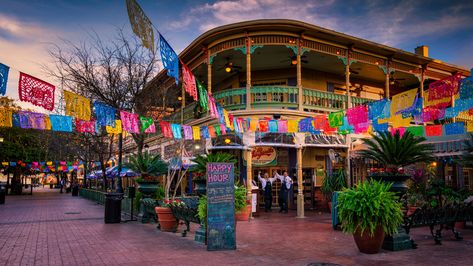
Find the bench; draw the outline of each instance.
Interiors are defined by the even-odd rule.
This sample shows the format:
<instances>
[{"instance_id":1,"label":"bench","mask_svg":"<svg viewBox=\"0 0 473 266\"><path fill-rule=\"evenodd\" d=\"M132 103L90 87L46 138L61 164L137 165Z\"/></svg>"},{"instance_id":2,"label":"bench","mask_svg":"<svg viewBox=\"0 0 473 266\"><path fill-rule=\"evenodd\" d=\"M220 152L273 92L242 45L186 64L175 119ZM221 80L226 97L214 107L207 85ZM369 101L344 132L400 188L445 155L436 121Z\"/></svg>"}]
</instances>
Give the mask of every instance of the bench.
<instances>
[{"instance_id":1,"label":"bench","mask_svg":"<svg viewBox=\"0 0 473 266\"><path fill-rule=\"evenodd\" d=\"M143 208L143 214L141 219L142 223L147 223L151 220L152 220L156 223L159 223L157 217L155 209L156 206L158 206L158 201L154 199L150 198L145 198L141 200Z\"/></svg>"},{"instance_id":2,"label":"bench","mask_svg":"<svg viewBox=\"0 0 473 266\"><path fill-rule=\"evenodd\" d=\"M182 221L185 223L186 227L182 233L182 236L185 237L190 230L190 222L200 224L201 221L197 215L198 211L198 205L199 197L180 197L179 200L185 204L183 206L171 205L171 209L173 214L177 221L177 222Z\"/></svg>"},{"instance_id":3,"label":"bench","mask_svg":"<svg viewBox=\"0 0 473 266\"><path fill-rule=\"evenodd\" d=\"M411 228L429 226L431 233L434 238L435 244L440 245L442 237L441 233L443 229L451 229L452 232L456 240L461 240L463 239L460 234L454 227L455 222L460 222L473 221L473 205L470 203L466 204L463 203L459 204L455 204L434 208L426 206L416 209L412 215L405 217L403 226L408 235Z\"/></svg>"}]
</instances>

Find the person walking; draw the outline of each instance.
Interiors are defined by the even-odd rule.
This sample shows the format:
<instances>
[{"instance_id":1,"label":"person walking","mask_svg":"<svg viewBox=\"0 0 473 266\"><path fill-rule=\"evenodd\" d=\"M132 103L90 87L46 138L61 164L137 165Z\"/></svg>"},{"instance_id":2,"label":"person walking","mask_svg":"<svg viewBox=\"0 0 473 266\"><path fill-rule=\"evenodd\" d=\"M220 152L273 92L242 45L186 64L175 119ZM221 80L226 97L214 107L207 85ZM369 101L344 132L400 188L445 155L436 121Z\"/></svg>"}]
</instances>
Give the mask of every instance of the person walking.
<instances>
[{"instance_id":1,"label":"person walking","mask_svg":"<svg viewBox=\"0 0 473 266\"><path fill-rule=\"evenodd\" d=\"M65 183L66 183L64 178L62 178L60 182L60 193L63 193L63 189L65 185Z\"/></svg>"},{"instance_id":2,"label":"person walking","mask_svg":"<svg viewBox=\"0 0 473 266\"><path fill-rule=\"evenodd\" d=\"M258 178L262 185L264 199L265 205L265 212L271 212L272 204L272 184L276 179L275 177L271 178L270 179L268 173L264 173L264 178L261 177L261 172L258 172Z\"/></svg>"},{"instance_id":3,"label":"person walking","mask_svg":"<svg viewBox=\"0 0 473 266\"><path fill-rule=\"evenodd\" d=\"M280 213L283 212L288 213L288 192L289 192L293 182L291 178L288 175L287 171L283 171L283 175L279 175L279 174L276 170L273 177L276 178L280 180L281 182L281 186L279 194L279 197Z\"/></svg>"}]
</instances>

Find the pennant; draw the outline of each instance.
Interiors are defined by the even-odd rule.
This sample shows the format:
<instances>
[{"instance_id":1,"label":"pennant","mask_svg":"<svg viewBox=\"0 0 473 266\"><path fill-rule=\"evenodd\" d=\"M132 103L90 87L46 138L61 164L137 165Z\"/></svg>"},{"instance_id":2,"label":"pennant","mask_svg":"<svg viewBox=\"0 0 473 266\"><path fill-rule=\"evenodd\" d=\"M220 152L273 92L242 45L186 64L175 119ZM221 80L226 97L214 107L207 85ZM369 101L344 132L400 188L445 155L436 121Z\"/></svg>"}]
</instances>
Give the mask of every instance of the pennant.
<instances>
[{"instance_id":1,"label":"pennant","mask_svg":"<svg viewBox=\"0 0 473 266\"><path fill-rule=\"evenodd\" d=\"M94 134L96 130L96 124L95 120L86 121L84 120L76 119L76 131L82 133L87 133Z\"/></svg>"},{"instance_id":2,"label":"pennant","mask_svg":"<svg viewBox=\"0 0 473 266\"><path fill-rule=\"evenodd\" d=\"M228 112L227 110L223 109L223 113L226 127L229 128L231 128L231 125Z\"/></svg>"},{"instance_id":3,"label":"pennant","mask_svg":"<svg viewBox=\"0 0 473 266\"><path fill-rule=\"evenodd\" d=\"M45 126L45 130L51 130L51 122L49 116L45 116L44 119Z\"/></svg>"},{"instance_id":4,"label":"pennant","mask_svg":"<svg viewBox=\"0 0 473 266\"><path fill-rule=\"evenodd\" d=\"M183 83L182 85L187 93L196 101L198 100L198 96L195 77L192 73L188 66L184 64L182 64L182 73Z\"/></svg>"},{"instance_id":5,"label":"pennant","mask_svg":"<svg viewBox=\"0 0 473 266\"><path fill-rule=\"evenodd\" d=\"M425 133L424 132L424 127L422 126L411 126L407 128L407 132L409 132L413 135L416 136L423 137Z\"/></svg>"},{"instance_id":6,"label":"pennant","mask_svg":"<svg viewBox=\"0 0 473 266\"><path fill-rule=\"evenodd\" d=\"M126 0L126 4L129 18L132 29L136 36L141 39L142 45L148 49L154 54L154 34L151 21L149 19L135 0Z\"/></svg>"},{"instance_id":7,"label":"pennant","mask_svg":"<svg viewBox=\"0 0 473 266\"><path fill-rule=\"evenodd\" d=\"M374 131L377 132L383 132L388 131L388 128L389 124L387 123L378 123L378 119L374 119L376 120L373 120L372 126Z\"/></svg>"},{"instance_id":8,"label":"pennant","mask_svg":"<svg viewBox=\"0 0 473 266\"><path fill-rule=\"evenodd\" d=\"M447 107L451 106L451 97L449 97L433 100L429 100L429 91L425 91L424 94L424 107L431 107L436 108L443 109Z\"/></svg>"},{"instance_id":9,"label":"pennant","mask_svg":"<svg viewBox=\"0 0 473 266\"><path fill-rule=\"evenodd\" d=\"M373 120L377 118L382 118L382 119L391 117L390 116L390 109L391 101L387 99L383 99L369 103L368 104L368 118L369 120Z\"/></svg>"},{"instance_id":10,"label":"pennant","mask_svg":"<svg viewBox=\"0 0 473 266\"><path fill-rule=\"evenodd\" d=\"M362 105L347 109L346 114L348 121L349 124L353 125L357 125L359 124L368 122L368 111L366 106L365 105Z\"/></svg>"},{"instance_id":11,"label":"pennant","mask_svg":"<svg viewBox=\"0 0 473 266\"><path fill-rule=\"evenodd\" d=\"M121 134L122 132L122 121L120 120L115 120L115 126L106 125L106 132L109 134Z\"/></svg>"},{"instance_id":12,"label":"pennant","mask_svg":"<svg viewBox=\"0 0 473 266\"><path fill-rule=\"evenodd\" d=\"M332 128L338 127L343 125L344 123L344 113L343 111L339 111L337 112L333 112L328 115L328 118L329 126Z\"/></svg>"},{"instance_id":13,"label":"pennant","mask_svg":"<svg viewBox=\"0 0 473 266\"><path fill-rule=\"evenodd\" d=\"M269 124L268 120L259 120L259 131L262 132L267 132L268 130Z\"/></svg>"},{"instance_id":14,"label":"pennant","mask_svg":"<svg viewBox=\"0 0 473 266\"><path fill-rule=\"evenodd\" d=\"M240 132L244 133L244 132L248 130L246 123L244 123L244 119L242 118L237 118L237 123L240 130Z\"/></svg>"},{"instance_id":15,"label":"pennant","mask_svg":"<svg viewBox=\"0 0 473 266\"><path fill-rule=\"evenodd\" d=\"M347 117L343 117L343 123L340 127L339 125L338 132L340 134L349 134L353 132L354 128L353 126L348 123L348 121Z\"/></svg>"},{"instance_id":16,"label":"pennant","mask_svg":"<svg viewBox=\"0 0 473 266\"><path fill-rule=\"evenodd\" d=\"M277 123L278 128L278 132L281 133L287 133L288 131L288 121L286 120L279 120Z\"/></svg>"},{"instance_id":17,"label":"pennant","mask_svg":"<svg viewBox=\"0 0 473 266\"><path fill-rule=\"evenodd\" d=\"M65 107L67 116L71 116L81 120L89 121L90 119L91 114L90 105L90 100L80 95L64 90L64 98L66 106Z\"/></svg>"},{"instance_id":18,"label":"pennant","mask_svg":"<svg viewBox=\"0 0 473 266\"><path fill-rule=\"evenodd\" d=\"M169 122L161 121L160 122L161 131L164 137L169 138L173 138L173 132L171 126Z\"/></svg>"},{"instance_id":19,"label":"pennant","mask_svg":"<svg viewBox=\"0 0 473 266\"><path fill-rule=\"evenodd\" d=\"M122 129L127 132L130 133L138 133L140 132L139 127L139 122L138 115L133 113L131 113L124 111L120 111L120 115L122 123Z\"/></svg>"},{"instance_id":20,"label":"pennant","mask_svg":"<svg viewBox=\"0 0 473 266\"><path fill-rule=\"evenodd\" d=\"M402 114L397 114L399 115L394 115L389 119L392 123L393 128L405 127L409 127L411 122L412 122L412 118L411 117L407 118L403 118Z\"/></svg>"},{"instance_id":21,"label":"pennant","mask_svg":"<svg viewBox=\"0 0 473 266\"><path fill-rule=\"evenodd\" d=\"M54 94L55 90L55 86L29 75L24 73L20 72L20 75L18 89L19 97L21 101L29 102L36 106L39 106L51 111L54 109L54 102L55 96Z\"/></svg>"},{"instance_id":22,"label":"pennant","mask_svg":"<svg viewBox=\"0 0 473 266\"><path fill-rule=\"evenodd\" d=\"M141 125L140 130L141 128L141 133L144 133L154 122L152 118L145 117L141 116L139 116L139 118Z\"/></svg>"},{"instance_id":23,"label":"pennant","mask_svg":"<svg viewBox=\"0 0 473 266\"><path fill-rule=\"evenodd\" d=\"M181 126L178 124L171 124L172 134L175 139L182 139Z\"/></svg>"},{"instance_id":24,"label":"pennant","mask_svg":"<svg viewBox=\"0 0 473 266\"><path fill-rule=\"evenodd\" d=\"M354 125L354 132L357 134L366 133L368 130L370 126L370 123L368 122L364 122L366 123L361 123Z\"/></svg>"},{"instance_id":25,"label":"pennant","mask_svg":"<svg viewBox=\"0 0 473 266\"><path fill-rule=\"evenodd\" d=\"M20 118L18 114L12 114L12 126L15 127L21 127L20 122Z\"/></svg>"},{"instance_id":26,"label":"pennant","mask_svg":"<svg viewBox=\"0 0 473 266\"><path fill-rule=\"evenodd\" d=\"M298 130L298 120L288 120L288 128L287 132L290 133L296 133Z\"/></svg>"},{"instance_id":27,"label":"pennant","mask_svg":"<svg viewBox=\"0 0 473 266\"><path fill-rule=\"evenodd\" d=\"M154 122L143 132L147 134L152 134L156 133L156 127Z\"/></svg>"},{"instance_id":28,"label":"pennant","mask_svg":"<svg viewBox=\"0 0 473 266\"><path fill-rule=\"evenodd\" d=\"M46 123L45 119L46 115L41 113L33 113L32 111L29 115L30 122L33 129L37 129L44 130L46 127Z\"/></svg>"},{"instance_id":29,"label":"pennant","mask_svg":"<svg viewBox=\"0 0 473 266\"><path fill-rule=\"evenodd\" d=\"M412 107L415 103L416 98L418 89L416 88L417 89L412 89L408 91L397 94L392 97L391 106L390 105L391 116L398 114L407 109Z\"/></svg>"},{"instance_id":30,"label":"pennant","mask_svg":"<svg viewBox=\"0 0 473 266\"><path fill-rule=\"evenodd\" d=\"M49 115L50 120L51 122L51 126L53 131L70 132L72 132L72 117L68 116L56 115Z\"/></svg>"},{"instance_id":31,"label":"pennant","mask_svg":"<svg viewBox=\"0 0 473 266\"><path fill-rule=\"evenodd\" d=\"M423 110L422 116L423 122L427 122L444 118L446 109L440 109L429 107L425 108Z\"/></svg>"},{"instance_id":32,"label":"pennant","mask_svg":"<svg viewBox=\"0 0 473 266\"><path fill-rule=\"evenodd\" d=\"M469 99L459 99L455 100L455 109L458 111L456 112L461 112L469 110L473 108L473 98Z\"/></svg>"},{"instance_id":33,"label":"pennant","mask_svg":"<svg viewBox=\"0 0 473 266\"><path fill-rule=\"evenodd\" d=\"M9 72L9 67L1 63L0 64L0 93L1 95L5 95L7 87L8 78Z\"/></svg>"},{"instance_id":34,"label":"pennant","mask_svg":"<svg viewBox=\"0 0 473 266\"><path fill-rule=\"evenodd\" d=\"M221 124L220 125L220 130L222 135L226 135L227 134L225 125Z\"/></svg>"},{"instance_id":35,"label":"pennant","mask_svg":"<svg viewBox=\"0 0 473 266\"><path fill-rule=\"evenodd\" d=\"M429 84L429 100L434 100L441 99L446 97L450 97L457 94L459 91L459 84L461 80L461 74L457 73L453 75L443 79L433 82Z\"/></svg>"},{"instance_id":36,"label":"pennant","mask_svg":"<svg viewBox=\"0 0 473 266\"><path fill-rule=\"evenodd\" d=\"M200 138L201 136L200 127L196 126L192 126L193 139L195 140L199 140L202 138Z\"/></svg>"},{"instance_id":37,"label":"pennant","mask_svg":"<svg viewBox=\"0 0 473 266\"><path fill-rule=\"evenodd\" d=\"M171 77L174 77L175 79L176 84L178 84L179 78L179 63L178 56L161 34L159 34L160 48L160 52L163 65L164 68L167 69L167 75Z\"/></svg>"},{"instance_id":38,"label":"pennant","mask_svg":"<svg viewBox=\"0 0 473 266\"><path fill-rule=\"evenodd\" d=\"M269 120L268 123L269 132L273 133L277 133L278 131L278 121L276 120Z\"/></svg>"},{"instance_id":39,"label":"pennant","mask_svg":"<svg viewBox=\"0 0 473 266\"><path fill-rule=\"evenodd\" d=\"M191 126L186 125L182 125L183 130L184 134L184 139L187 140L192 140L193 138L193 130Z\"/></svg>"},{"instance_id":40,"label":"pennant","mask_svg":"<svg viewBox=\"0 0 473 266\"><path fill-rule=\"evenodd\" d=\"M299 121L299 132L309 132L314 131L312 127L312 118L304 118Z\"/></svg>"},{"instance_id":41,"label":"pennant","mask_svg":"<svg viewBox=\"0 0 473 266\"><path fill-rule=\"evenodd\" d=\"M112 107L101 102L95 101L94 104L94 108L97 120L97 123L102 126L110 126L114 127L115 125L115 108Z\"/></svg>"},{"instance_id":42,"label":"pennant","mask_svg":"<svg viewBox=\"0 0 473 266\"><path fill-rule=\"evenodd\" d=\"M0 108L0 127L11 127L13 126L12 117L12 110L10 109L4 108Z\"/></svg>"},{"instance_id":43,"label":"pennant","mask_svg":"<svg viewBox=\"0 0 473 266\"><path fill-rule=\"evenodd\" d=\"M455 122L457 123L444 124L445 135L449 135L464 134L465 132L465 126L463 122Z\"/></svg>"},{"instance_id":44,"label":"pennant","mask_svg":"<svg viewBox=\"0 0 473 266\"><path fill-rule=\"evenodd\" d=\"M221 124L225 124L226 122L225 123L224 111L223 107L219 104L221 103L216 102L216 106L218 115L219 123Z\"/></svg>"},{"instance_id":45,"label":"pennant","mask_svg":"<svg viewBox=\"0 0 473 266\"><path fill-rule=\"evenodd\" d=\"M222 135L221 130L219 125L213 125L212 127L216 135L217 136L218 136Z\"/></svg>"},{"instance_id":46,"label":"pennant","mask_svg":"<svg viewBox=\"0 0 473 266\"><path fill-rule=\"evenodd\" d=\"M210 116L214 118L218 118L218 113L214 97L209 93L207 93L208 97L208 103L210 111Z\"/></svg>"},{"instance_id":47,"label":"pennant","mask_svg":"<svg viewBox=\"0 0 473 266\"><path fill-rule=\"evenodd\" d=\"M468 121L467 124L467 132L473 132L473 122L472 121Z\"/></svg>"},{"instance_id":48,"label":"pennant","mask_svg":"<svg viewBox=\"0 0 473 266\"><path fill-rule=\"evenodd\" d=\"M19 111L18 113L19 117L20 127L24 129L30 129L33 127L30 119L29 114L32 112L26 111Z\"/></svg>"},{"instance_id":49,"label":"pennant","mask_svg":"<svg viewBox=\"0 0 473 266\"><path fill-rule=\"evenodd\" d=\"M199 94L199 101L200 105L205 113L207 111L209 110L208 103L208 99L207 92L204 86L197 80L196 81L196 82Z\"/></svg>"},{"instance_id":50,"label":"pennant","mask_svg":"<svg viewBox=\"0 0 473 266\"><path fill-rule=\"evenodd\" d=\"M456 107L450 107L445 109L445 113L444 118L452 118L458 116L459 113Z\"/></svg>"},{"instance_id":51,"label":"pennant","mask_svg":"<svg viewBox=\"0 0 473 266\"><path fill-rule=\"evenodd\" d=\"M235 130L234 125L234 116L231 114L227 115L229 116L230 127L229 127L231 131L234 131Z\"/></svg>"},{"instance_id":52,"label":"pennant","mask_svg":"<svg viewBox=\"0 0 473 266\"><path fill-rule=\"evenodd\" d=\"M469 99L473 98L473 73L471 73L472 76L462 79L460 85L460 98L463 99Z\"/></svg>"},{"instance_id":53,"label":"pennant","mask_svg":"<svg viewBox=\"0 0 473 266\"><path fill-rule=\"evenodd\" d=\"M201 133L201 137L205 139L211 138L210 137L209 132L209 128L206 126L202 126L200 129Z\"/></svg>"}]
</instances>

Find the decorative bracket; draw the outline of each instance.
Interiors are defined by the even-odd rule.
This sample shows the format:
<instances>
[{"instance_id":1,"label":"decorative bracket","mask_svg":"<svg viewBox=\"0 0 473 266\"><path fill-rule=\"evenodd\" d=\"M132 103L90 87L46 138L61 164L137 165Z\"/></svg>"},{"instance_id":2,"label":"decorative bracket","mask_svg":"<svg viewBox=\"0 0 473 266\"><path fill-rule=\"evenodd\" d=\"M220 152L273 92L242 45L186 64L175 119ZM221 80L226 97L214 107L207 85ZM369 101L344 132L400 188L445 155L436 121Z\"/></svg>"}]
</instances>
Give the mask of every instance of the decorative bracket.
<instances>
[{"instance_id":1,"label":"decorative bracket","mask_svg":"<svg viewBox=\"0 0 473 266\"><path fill-rule=\"evenodd\" d=\"M232 48L236 51L239 51L243 53L245 55L247 53L246 44L245 46L239 46L241 47ZM250 54L252 54L257 48L261 48L264 46L262 45L251 45L250 48Z\"/></svg>"},{"instance_id":2,"label":"decorative bracket","mask_svg":"<svg viewBox=\"0 0 473 266\"><path fill-rule=\"evenodd\" d=\"M210 55L209 58L209 62L212 66L214 58L217 56L217 53Z\"/></svg>"},{"instance_id":3,"label":"decorative bracket","mask_svg":"<svg viewBox=\"0 0 473 266\"><path fill-rule=\"evenodd\" d=\"M341 60L345 66L348 64L348 58L343 56L337 56L337 58ZM353 63L359 62L357 60L351 59L350 60L349 65L351 65Z\"/></svg>"}]
</instances>

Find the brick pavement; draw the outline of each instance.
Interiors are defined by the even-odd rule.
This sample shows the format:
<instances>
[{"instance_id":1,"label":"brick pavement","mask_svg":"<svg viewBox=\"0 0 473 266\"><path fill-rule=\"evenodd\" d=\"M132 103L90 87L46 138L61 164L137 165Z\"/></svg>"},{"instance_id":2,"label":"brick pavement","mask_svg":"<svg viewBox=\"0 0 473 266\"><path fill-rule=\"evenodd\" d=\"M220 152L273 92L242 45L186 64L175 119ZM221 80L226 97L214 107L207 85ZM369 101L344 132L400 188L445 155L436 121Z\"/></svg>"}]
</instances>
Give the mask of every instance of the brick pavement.
<instances>
[{"instance_id":1,"label":"brick pavement","mask_svg":"<svg viewBox=\"0 0 473 266\"><path fill-rule=\"evenodd\" d=\"M103 221L103 206L66 194L59 194L57 190L41 189L37 188L33 196L8 196L6 205L0 205L0 265L305 265L316 262L327 262L348 265L470 265L473 248L473 229L463 230L465 241L452 241L449 233L445 234L443 246L435 246L427 228L414 229L412 235L420 247L416 250L393 252L384 251L375 255L367 255L359 253L351 236L331 230L329 214L308 213L307 219L295 219L294 213L284 214L274 213L266 214L249 222L237 222L237 251L207 252L204 245L193 241L193 233L184 238L178 234L159 232L153 224L127 223L105 225ZM193 225L192 232L197 228Z\"/></svg>"}]
</instances>

